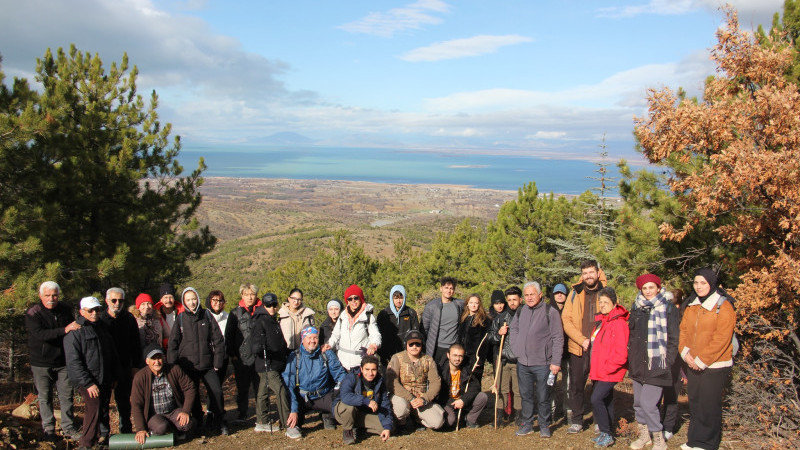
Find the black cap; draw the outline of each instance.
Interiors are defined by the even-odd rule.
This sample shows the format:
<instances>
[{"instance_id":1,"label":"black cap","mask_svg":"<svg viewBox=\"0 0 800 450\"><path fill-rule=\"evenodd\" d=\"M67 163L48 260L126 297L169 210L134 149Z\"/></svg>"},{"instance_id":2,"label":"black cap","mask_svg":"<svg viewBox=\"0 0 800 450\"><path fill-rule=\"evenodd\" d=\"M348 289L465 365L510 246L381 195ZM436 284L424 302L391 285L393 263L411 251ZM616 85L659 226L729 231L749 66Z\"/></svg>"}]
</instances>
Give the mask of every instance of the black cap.
<instances>
[{"instance_id":1,"label":"black cap","mask_svg":"<svg viewBox=\"0 0 800 450\"><path fill-rule=\"evenodd\" d=\"M160 286L159 291L159 299L165 295L171 295L175 296L175 289L173 285L171 283L165 282Z\"/></svg>"},{"instance_id":2,"label":"black cap","mask_svg":"<svg viewBox=\"0 0 800 450\"><path fill-rule=\"evenodd\" d=\"M423 342L423 336L421 332L417 330L411 330L406 333L405 337L405 341L406 345L410 342L415 341L417 341L421 343Z\"/></svg>"},{"instance_id":3,"label":"black cap","mask_svg":"<svg viewBox=\"0 0 800 450\"><path fill-rule=\"evenodd\" d=\"M154 356L159 353L163 356L164 352L163 348L159 345L155 343L152 343L146 347L144 351L146 358L150 359Z\"/></svg>"},{"instance_id":4,"label":"black cap","mask_svg":"<svg viewBox=\"0 0 800 450\"><path fill-rule=\"evenodd\" d=\"M262 300L262 304L265 306L277 306L278 304L278 298L276 294L270 292L263 294Z\"/></svg>"},{"instance_id":5,"label":"black cap","mask_svg":"<svg viewBox=\"0 0 800 450\"><path fill-rule=\"evenodd\" d=\"M501 303L505 303L506 302L505 297L503 291L499 290L494 290L491 295L491 304Z\"/></svg>"}]
</instances>

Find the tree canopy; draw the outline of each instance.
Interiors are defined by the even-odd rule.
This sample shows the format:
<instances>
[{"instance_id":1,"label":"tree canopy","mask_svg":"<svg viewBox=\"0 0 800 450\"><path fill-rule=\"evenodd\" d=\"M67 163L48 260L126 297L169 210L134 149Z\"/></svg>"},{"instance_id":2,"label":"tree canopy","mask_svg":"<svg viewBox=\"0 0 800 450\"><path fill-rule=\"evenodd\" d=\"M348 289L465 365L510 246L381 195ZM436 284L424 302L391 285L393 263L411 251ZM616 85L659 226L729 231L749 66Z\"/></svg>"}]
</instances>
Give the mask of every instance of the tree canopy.
<instances>
[{"instance_id":1,"label":"tree canopy","mask_svg":"<svg viewBox=\"0 0 800 450\"><path fill-rule=\"evenodd\" d=\"M179 163L180 138L170 139L171 124L161 124L157 113L158 99L154 91L147 102L136 92L137 67L130 68L126 56L106 70L99 56L83 53L73 46L67 51L48 52L37 61L35 82L42 87L34 91L26 79L15 79L11 89L2 83L4 76L0 71L0 208L0 285L3 305L20 307L34 298L35 287L46 279L56 279L72 299L99 291L113 284L137 290L150 288L163 280L179 281L189 275L186 262L211 250L216 240L207 227L200 227L193 215L202 200L197 188L202 184L203 160L188 175L182 176L183 168Z\"/></svg>"}]
</instances>

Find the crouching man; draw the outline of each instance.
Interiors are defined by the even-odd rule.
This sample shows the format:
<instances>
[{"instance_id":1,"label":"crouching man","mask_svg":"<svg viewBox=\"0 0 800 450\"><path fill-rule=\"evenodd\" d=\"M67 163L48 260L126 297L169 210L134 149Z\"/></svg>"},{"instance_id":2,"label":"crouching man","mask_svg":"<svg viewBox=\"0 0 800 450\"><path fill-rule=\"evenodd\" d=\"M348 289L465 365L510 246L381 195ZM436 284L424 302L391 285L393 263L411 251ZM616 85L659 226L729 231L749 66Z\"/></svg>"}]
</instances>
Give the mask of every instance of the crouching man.
<instances>
[{"instance_id":1,"label":"crouching man","mask_svg":"<svg viewBox=\"0 0 800 450\"><path fill-rule=\"evenodd\" d=\"M334 414L337 421L343 426L343 442L348 445L355 443L354 427L366 428L368 432L380 434L382 440L386 441L390 436L393 426L391 402L383 380L378 371L379 360L376 356L367 355L362 358L360 368L355 369L344 378L340 388L340 397L334 407Z\"/></svg>"},{"instance_id":2,"label":"crouching man","mask_svg":"<svg viewBox=\"0 0 800 450\"><path fill-rule=\"evenodd\" d=\"M406 350L395 354L390 361L386 371L387 386L392 394L391 401L394 413L400 424L405 424L410 432L414 427L414 420L407 421L412 412L425 428L439 429L444 423L444 411L440 405L434 403L441 386L441 380L432 356L422 354L423 337L421 332L413 330L406 334Z\"/></svg>"},{"instance_id":3,"label":"crouching man","mask_svg":"<svg viewBox=\"0 0 800 450\"><path fill-rule=\"evenodd\" d=\"M151 435L164 435L173 427L179 431L179 438L193 427L194 422L191 418L191 412L195 397L195 389L192 381L179 366L165 363L165 355L160 345L153 343L145 349L145 361L147 366L139 370L134 376L130 400L132 412L133 424L136 431L135 439L140 445L144 445L147 437Z\"/></svg>"},{"instance_id":4,"label":"crouching man","mask_svg":"<svg viewBox=\"0 0 800 450\"><path fill-rule=\"evenodd\" d=\"M466 425L470 428L478 428L477 420L488 402L488 395L481 391L481 384L480 375L471 367L462 367L465 354L464 348L459 344L453 344L447 354L447 362L441 369L441 376L443 385L438 400L444 409L447 423L450 427L456 425L459 410L466 412Z\"/></svg>"},{"instance_id":5,"label":"crouching man","mask_svg":"<svg viewBox=\"0 0 800 450\"><path fill-rule=\"evenodd\" d=\"M283 379L289 393L290 407L290 413L286 423L287 427L286 436L292 439L298 439L302 437L300 430L304 417L305 412L313 410L327 414L331 413L334 394L334 387L344 379L346 373L333 350L328 350L322 353L319 347L319 330L312 326L306 326L301 332L302 344L298 349L289 354L283 375Z\"/></svg>"}]
</instances>

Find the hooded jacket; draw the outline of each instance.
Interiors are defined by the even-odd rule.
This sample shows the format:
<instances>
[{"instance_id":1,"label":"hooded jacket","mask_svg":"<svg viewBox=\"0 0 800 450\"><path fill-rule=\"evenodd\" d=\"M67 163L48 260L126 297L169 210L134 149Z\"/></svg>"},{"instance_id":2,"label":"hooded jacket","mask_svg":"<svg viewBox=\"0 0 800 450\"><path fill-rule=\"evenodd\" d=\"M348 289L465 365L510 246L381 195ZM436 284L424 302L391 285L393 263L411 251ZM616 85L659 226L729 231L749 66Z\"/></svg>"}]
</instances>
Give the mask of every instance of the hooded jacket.
<instances>
[{"instance_id":1,"label":"hooded jacket","mask_svg":"<svg viewBox=\"0 0 800 450\"><path fill-rule=\"evenodd\" d=\"M360 367L355 369L344 377L340 387L339 396L333 402L332 410L335 410L337 404L341 402L347 405L356 407L363 412L367 414L377 414L382 425L385 430L393 430L393 411L392 406L388 392L384 383L384 377L381 377L380 372L376 377L376 383L373 389L373 398L378 405L378 410L374 413L368 407L371 399L362 394L364 382Z\"/></svg>"},{"instance_id":2,"label":"hooded jacket","mask_svg":"<svg viewBox=\"0 0 800 450\"><path fill-rule=\"evenodd\" d=\"M68 377L73 386L86 389L94 385L100 386L110 385L119 378L121 368L111 335L105 324L98 320L93 323L82 316L75 321L82 327L69 333L64 339L64 348L66 357Z\"/></svg>"},{"instance_id":3,"label":"hooded jacket","mask_svg":"<svg viewBox=\"0 0 800 450\"><path fill-rule=\"evenodd\" d=\"M250 342L251 346L250 351L254 357L255 368L257 372L277 371L279 373L283 371L286 365L288 349L278 322L276 318L270 315L265 308L257 308L253 317L254 325L252 332Z\"/></svg>"},{"instance_id":4,"label":"hooded jacket","mask_svg":"<svg viewBox=\"0 0 800 450\"><path fill-rule=\"evenodd\" d=\"M363 303L360 310L352 321L346 308L341 314L334 327L328 343L336 352L341 364L349 370L360 365L362 354L369 345L381 346L381 338L371 304Z\"/></svg>"},{"instance_id":5,"label":"hooded jacket","mask_svg":"<svg viewBox=\"0 0 800 450\"><path fill-rule=\"evenodd\" d=\"M28 348L31 366L53 368L66 366L63 342L66 335L65 328L74 320L73 307L59 301L52 310L46 308L42 302L38 301L26 310L24 318L26 329L28 333Z\"/></svg>"},{"instance_id":6,"label":"hooded jacket","mask_svg":"<svg viewBox=\"0 0 800 450\"><path fill-rule=\"evenodd\" d=\"M607 315L598 314L594 317L598 323L593 334L593 341L591 346L590 379L595 381L618 382L622 381L626 372L628 357L629 328L628 324L629 312L621 305L617 304Z\"/></svg>"},{"instance_id":7,"label":"hooded jacket","mask_svg":"<svg viewBox=\"0 0 800 450\"><path fill-rule=\"evenodd\" d=\"M302 344L299 349L291 352L288 356L286 366L283 372L283 379L289 393L291 412L299 412L299 405L305 391L313 399L322 397L332 390L335 384L341 382L347 373L332 350L328 350L323 358L320 347L316 347L312 352L308 352Z\"/></svg>"},{"instance_id":8,"label":"hooded jacket","mask_svg":"<svg viewBox=\"0 0 800 450\"><path fill-rule=\"evenodd\" d=\"M381 346L377 352L384 364L388 362L394 354L404 350L404 339L407 332L411 330L419 330L419 322L417 312L413 309L406 306L406 293L403 285L394 285L390 291L389 305L378 314L377 319L377 326L382 339ZM399 310L393 304L392 294L397 291L401 292L403 296L403 302Z\"/></svg>"},{"instance_id":9,"label":"hooded jacket","mask_svg":"<svg viewBox=\"0 0 800 450\"><path fill-rule=\"evenodd\" d=\"M169 340L167 355L168 362L172 364L179 364L185 372L200 371L222 368L225 354L225 343L218 325L213 317L198 302L197 311L191 311L186 309L177 316ZM186 288L181 295L181 300L186 292L190 290L195 292L193 288Z\"/></svg>"},{"instance_id":10,"label":"hooded jacket","mask_svg":"<svg viewBox=\"0 0 800 450\"><path fill-rule=\"evenodd\" d=\"M680 335L680 323L679 310L668 300L666 304L667 318L667 329L666 362L663 368L654 363L649 368L648 345L648 323L652 308L643 309L637 306L637 301L633 302L628 321L630 332L628 347L628 370L630 378L640 383L658 386L673 386L672 369L673 364L678 355L678 347Z\"/></svg>"}]
</instances>

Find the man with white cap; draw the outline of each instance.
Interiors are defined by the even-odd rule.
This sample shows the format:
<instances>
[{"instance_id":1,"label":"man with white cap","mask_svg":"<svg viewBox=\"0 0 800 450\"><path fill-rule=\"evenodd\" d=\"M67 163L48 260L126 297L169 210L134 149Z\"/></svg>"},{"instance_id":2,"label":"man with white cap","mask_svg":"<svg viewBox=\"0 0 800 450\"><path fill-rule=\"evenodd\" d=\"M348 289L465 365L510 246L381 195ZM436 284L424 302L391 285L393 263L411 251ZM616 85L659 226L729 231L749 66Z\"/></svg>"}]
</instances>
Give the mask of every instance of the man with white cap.
<instances>
[{"instance_id":1,"label":"man with white cap","mask_svg":"<svg viewBox=\"0 0 800 450\"><path fill-rule=\"evenodd\" d=\"M194 426L191 416L192 407L195 399L195 389L192 381L179 366L166 363L163 349L157 344L152 344L145 349L145 358L146 366L138 371L134 377L130 400L132 409L133 424L136 431L136 440L140 445L144 445L147 437L151 435L164 435L173 427L179 431L179 439Z\"/></svg>"},{"instance_id":2,"label":"man with white cap","mask_svg":"<svg viewBox=\"0 0 800 450\"><path fill-rule=\"evenodd\" d=\"M64 346L68 375L75 388L79 391L85 402L85 408L83 424L83 434L79 442L81 448L91 448L97 443L101 420L108 417L107 413L113 384L119 379L120 365L112 337L107 327L99 318L104 308L96 297L83 297L80 303L80 316L76 321L81 328L67 334L64 340ZM107 422L104 427L108 429Z\"/></svg>"}]
</instances>

